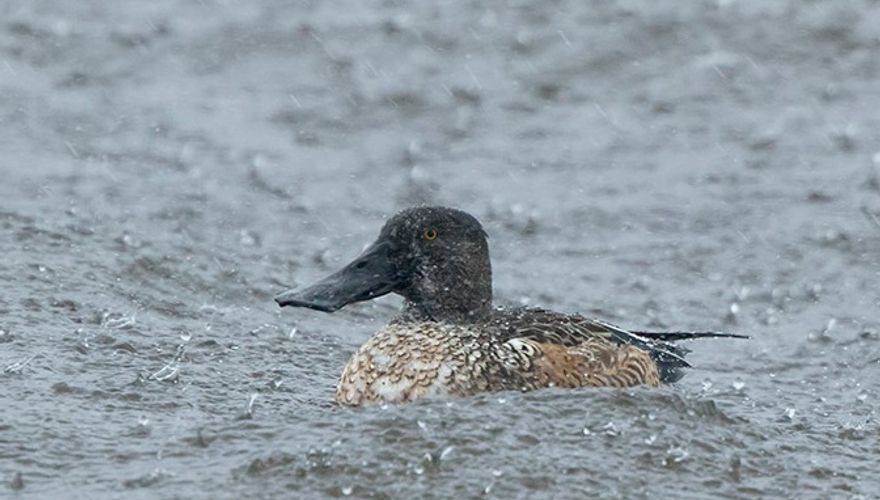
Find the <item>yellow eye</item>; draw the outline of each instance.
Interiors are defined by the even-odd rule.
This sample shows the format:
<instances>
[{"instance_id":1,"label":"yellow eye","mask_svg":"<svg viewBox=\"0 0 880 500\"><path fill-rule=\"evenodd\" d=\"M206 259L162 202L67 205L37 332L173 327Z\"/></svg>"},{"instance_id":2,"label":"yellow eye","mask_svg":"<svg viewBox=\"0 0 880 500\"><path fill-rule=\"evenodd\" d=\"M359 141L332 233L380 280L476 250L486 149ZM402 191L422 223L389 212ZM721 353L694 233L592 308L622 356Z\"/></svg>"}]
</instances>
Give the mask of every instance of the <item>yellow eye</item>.
<instances>
[{"instance_id":1,"label":"yellow eye","mask_svg":"<svg viewBox=\"0 0 880 500\"><path fill-rule=\"evenodd\" d=\"M437 230L432 228L425 231L423 235L424 239L429 241L433 240L437 238L438 234Z\"/></svg>"}]
</instances>

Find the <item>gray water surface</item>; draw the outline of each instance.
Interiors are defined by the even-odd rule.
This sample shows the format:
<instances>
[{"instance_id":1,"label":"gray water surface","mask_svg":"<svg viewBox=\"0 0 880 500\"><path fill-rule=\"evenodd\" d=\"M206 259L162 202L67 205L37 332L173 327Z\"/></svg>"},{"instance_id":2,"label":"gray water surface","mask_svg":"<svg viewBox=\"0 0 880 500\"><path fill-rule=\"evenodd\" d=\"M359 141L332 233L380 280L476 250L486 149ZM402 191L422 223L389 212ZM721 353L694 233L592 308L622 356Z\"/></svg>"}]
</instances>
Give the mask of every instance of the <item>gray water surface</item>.
<instances>
[{"instance_id":1,"label":"gray water surface","mask_svg":"<svg viewBox=\"0 0 880 500\"><path fill-rule=\"evenodd\" d=\"M6 0L0 8L0 498L310 498L327 497L650 498L875 498L880 496L880 389L880 288L880 6L877 2L469 1L142 2ZM333 315L276 307L272 295L326 274L360 252L394 211L421 202L465 208L483 221L491 237L497 302L576 311L637 329L729 330L754 336L750 341L718 340L688 343L694 368L678 385L656 389L546 391L494 394L357 410L338 408L332 402L335 381L349 355L400 305L395 296L348 307Z\"/></svg>"}]
</instances>

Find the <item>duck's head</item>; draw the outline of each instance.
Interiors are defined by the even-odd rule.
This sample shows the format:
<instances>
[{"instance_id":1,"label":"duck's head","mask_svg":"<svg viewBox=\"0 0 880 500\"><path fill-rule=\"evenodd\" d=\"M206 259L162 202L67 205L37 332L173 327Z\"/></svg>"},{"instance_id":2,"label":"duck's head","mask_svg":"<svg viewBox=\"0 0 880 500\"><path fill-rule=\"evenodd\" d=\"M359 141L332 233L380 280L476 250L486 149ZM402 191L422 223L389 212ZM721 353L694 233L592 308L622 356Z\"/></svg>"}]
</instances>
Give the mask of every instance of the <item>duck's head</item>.
<instances>
[{"instance_id":1,"label":"duck's head","mask_svg":"<svg viewBox=\"0 0 880 500\"><path fill-rule=\"evenodd\" d=\"M377 240L360 255L342 269L310 286L285 292L274 298L280 306L306 307L331 313L350 303L368 300L393 292L405 298L405 313L420 319L458 322L479 320L490 313L492 298L491 271L486 233L476 218L463 211L442 207L420 207L407 209L396 214L383 227Z\"/></svg>"}]
</instances>

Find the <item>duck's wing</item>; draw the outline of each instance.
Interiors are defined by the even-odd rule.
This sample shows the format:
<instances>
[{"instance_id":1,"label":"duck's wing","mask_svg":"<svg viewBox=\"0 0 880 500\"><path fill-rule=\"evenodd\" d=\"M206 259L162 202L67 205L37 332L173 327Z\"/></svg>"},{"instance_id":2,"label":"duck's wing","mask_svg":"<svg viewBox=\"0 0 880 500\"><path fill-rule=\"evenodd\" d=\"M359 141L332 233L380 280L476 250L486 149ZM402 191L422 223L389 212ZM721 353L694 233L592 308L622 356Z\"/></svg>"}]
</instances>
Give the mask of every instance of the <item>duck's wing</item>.
<instances>
[{"instance_id":1,"label":"duck's wing","mask_svg":"<svg viewBox=\"0 0 880 500\"><path fill-rule=\"evenodd\" d=\"M562 352L585 355L589 359L605 360L604 365L591 367L611 373L616 371L627 375L624 381L638 380L640 376L646 380L630 384L607 384L612 385L635 385L649 382L651 372L657 372L660 382L675 382L683 376L682 369L691 366L684 358L688 350L671 342L677 340L711 337L733 337L737 335L713 332L632 332L608 323L574 314L566 314L535 308L499 310L494 320L498 334L504 342L527 343L530 348L541 351L538 356L545 351Z\"/></svg>"},{"instance_id":2,"label":"duck's wing","mask_svg":"<svg viewBox=\"0 0 880 500\"><path fill-rule=\"evenodd\" d=\"M517 337L504 342L501 347L502 358L509 379L513 381L513 388L528 390L551 386L570 388L583 387L630 387L638 385L657 385L663 380L658 364L647 351L628 344L620 345L603 338L595 337L570 347L526 337Z\"/></svg>"}]
</instances>

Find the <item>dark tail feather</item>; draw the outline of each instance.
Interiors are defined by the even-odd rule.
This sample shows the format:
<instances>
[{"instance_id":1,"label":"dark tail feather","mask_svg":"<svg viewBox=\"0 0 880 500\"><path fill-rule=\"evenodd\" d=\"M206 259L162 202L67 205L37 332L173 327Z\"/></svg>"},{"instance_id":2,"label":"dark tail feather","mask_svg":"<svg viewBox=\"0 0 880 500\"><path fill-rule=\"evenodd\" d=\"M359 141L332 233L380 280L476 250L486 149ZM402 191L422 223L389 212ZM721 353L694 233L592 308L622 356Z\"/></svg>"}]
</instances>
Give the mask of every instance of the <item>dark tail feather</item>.
<instances>
[{"instance_id":1,"label":"dark tail feather","mask_svg":"<svg viewBox=\"0 0 880 500\"><path fill-rule=\"evenodd\" d=\"M681 379L684 375L683 369L692 367L684 358L686 354L686 350L682 348L673 346L670 350L675 356L670 356L667 351L652 351L650 356L655 360L660 376L661 383L674 383Z\"/></svg>"},{"instance_id":2,"label":"dark tail feather","mask_svg":"<svg viewBox=\"0 0 880 500\"><path fill-rule=\"evenodd\" d=\"M665 383L675 383L685 375L682 369L691 367L683 358L690 351L682 346L669 343L664 345L663 350L657 349L652 350L652 356L656 361L661 381ZM706 338L731 338L750 339L747 335L734 334L721 332L630 332L647 340L663 342L673 342L681 340L686 340Z\"/></svg>"},{"instance_id":3,"label":"dark tail feather","mask_svg":"<svg viewBox=\"0 0 880 500\"><path fill-rule=\"evenodd\" d=\"M683 340L687 340L705 338L731 338L750 339L751 337L747 335L736 334L721 332L644 332L632 331L633 334L649 339L671 342Z\"/></svg>"}]
</instances>

